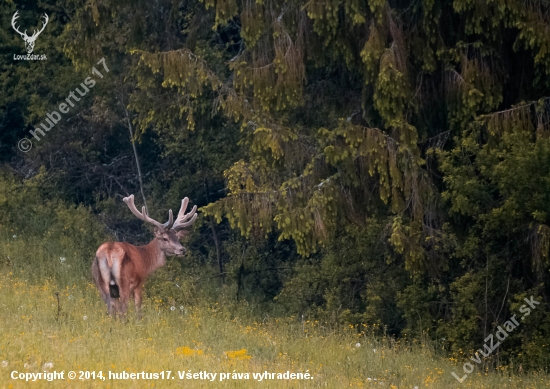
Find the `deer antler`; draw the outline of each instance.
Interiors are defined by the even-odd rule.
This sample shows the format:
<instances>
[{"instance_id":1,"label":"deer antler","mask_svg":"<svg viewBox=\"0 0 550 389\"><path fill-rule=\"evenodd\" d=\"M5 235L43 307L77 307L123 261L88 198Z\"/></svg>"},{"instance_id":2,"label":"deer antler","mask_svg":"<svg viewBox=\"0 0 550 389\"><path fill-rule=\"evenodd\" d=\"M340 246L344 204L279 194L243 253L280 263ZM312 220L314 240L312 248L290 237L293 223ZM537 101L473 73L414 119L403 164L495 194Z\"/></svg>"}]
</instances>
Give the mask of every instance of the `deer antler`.
<instances>
[{"instance_id":1,"label":"deer antler","mask_svg":"<svg viewBox=\"0 0 550 389\"><path fill-rule=\"evenodd\" d=\"M19 17L18 12L17 10L13 15L11 23L14 30L18 33L24 38L29 38L26 33L26 29L23 33L19 31L15 23L16 19Z\"/></svg>"},{"instance_id":2,"label":"deer antler","mask_svg":"<svg viewBox=\"0 0 550 389\"><path fill-rule=\"evenodd\" d=\"M123 199L123 200L134 215L140 219L145 221L157 227L158 229L163 230L169 229L172 225L174 223L172 211L169 211L169 220L164 224L162 224L148 216L145 207L142 208L142 212L138 211L134 203L134 195L130 195L130 196Z\"/></svg>"},{"instance_id":3,"label":"deer antler","mask_svg":"<svg viewBox=\"0 0 550 389\"><path fill-rule=\"evenodd\" d=\"M186 214L185 211L187 207L189 200L186 196L182 201L182 204L175 222L172 227L172 230L177 231L189 226L194 223L197 217L196 211L197 207L196 205L192 208L191 212Z\"/></svg>"},{"instance_id":4,"label":"deer antler","mask_svg":"<svg viewBox=\"0 0 550 389\"><path fill-rule=\"evenodd\" d=\"M48 23L49 19L48 15L46 14L45 13L42 17L46 20L45 21L40 31L35 31L32 36L31 39L36 39L37 36L41 34L41 33L45 28Z\"/></svg>"}]
</instances>

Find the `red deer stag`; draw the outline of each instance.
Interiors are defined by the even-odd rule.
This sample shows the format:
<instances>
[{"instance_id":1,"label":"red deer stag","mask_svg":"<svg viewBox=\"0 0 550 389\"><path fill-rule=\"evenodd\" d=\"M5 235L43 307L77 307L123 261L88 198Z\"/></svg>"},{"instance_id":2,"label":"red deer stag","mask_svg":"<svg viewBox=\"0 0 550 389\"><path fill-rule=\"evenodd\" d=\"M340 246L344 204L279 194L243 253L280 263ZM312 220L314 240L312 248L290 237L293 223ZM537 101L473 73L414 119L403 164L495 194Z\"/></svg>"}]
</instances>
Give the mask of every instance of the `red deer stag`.
<instances>
[{"instance_id":1,"label":"red deer stag","mask_svg":"<svg viewBox=\"0 0 550 389\"><path fill-rule=\"evenodd\" d=\"M195 205L189 214L185 212L189 201L187 197L182 200L181 208L175 221L171 209L169 213L169 220L164 225L148 217L144 206L141 213L137 210L134 204L134 196L132 195L123 199L133 214L139 218L153 225L155 238L149 244L142 246L136 246L122 242L108 242L101 245L98 249L92 265L92 276L103 300L107 305L109 315L120 312L123 316L126 312L130 295L133 291L137 317L141 318L142 289L147 276L166 263L166 256L184 255L186 250L180 243L178 239L185 235L185 228L194 223L197 217Z\"/></svg>"}]
</instances>

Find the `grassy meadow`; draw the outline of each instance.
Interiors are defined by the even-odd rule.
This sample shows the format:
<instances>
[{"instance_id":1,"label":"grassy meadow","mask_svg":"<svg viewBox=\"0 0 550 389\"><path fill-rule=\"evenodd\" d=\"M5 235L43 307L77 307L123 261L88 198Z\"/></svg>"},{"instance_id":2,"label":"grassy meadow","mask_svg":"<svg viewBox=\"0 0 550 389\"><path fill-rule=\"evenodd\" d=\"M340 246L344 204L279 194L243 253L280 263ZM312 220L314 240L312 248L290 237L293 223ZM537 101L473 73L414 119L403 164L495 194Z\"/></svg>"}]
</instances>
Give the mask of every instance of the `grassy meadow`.
<instances>
[{"instance_id":1,"label":"grassy meadow","mask_svg":"<svg viewBox=\"0 0 550 389\"><path fill-rule=\"evenodd\" d=\"M257 388L331 388L354 387L379 388L537 388L550 387L550 378L543 373L513 374L507 368L486 374L477 369L460 385L451 374L452 370L460 374L468 356L459 361L445 358L441 347L430 342L400 341L374 336L372 327L330 329L321 323L293 318L258 317L246 302L224 302L223 293L218 302L196 299L183 305L169 306L159 297L146 292L143 321L136 321L132 308L126 320L115 320L108 316L88 273L91 258L80 258L77 249L65 258L53 253L54 248L37 239L33 242L22 238L12 231L3 231L0 244L0 388L83 387L120 387L124 388L163 387L207 388L214 387ZM166 380L109 380L108 371L118 373L171 371L171 378ZM65 371L64 380L27 382L10 378L12 370L22 373ZM252 373L275 372L308 372L314 378L307 380L255 380ZM71 371L102 371L104 379L68 380L67 375ZM201 372L218 373L215 381L179 379L178 372L197 373ZM182 294L191 293L189 284L183 281L181 285ZM219 381L219 373L227 373L226 379ZM241 378L231 378L233 373L241 373ZM245 379L243 373L249 373L251 378Z\"/></svg>"},{"instance_id":2,"label":"grassy meadow","mask_svg":"<svg viewBox=\"0 0 550 389\"><path fill-rule=\"evenodd\" d=\"M255 0L122 1L118 0L0 0L0 287L0 388L252 388L519 389L550 388L550 0ZM177 234L188 255L171 259L146 280L142 319L137 320L132 299L127 316L111 318L91 278L91 265L98 247L109 240L139 244L159 239L146 254L173 252L164 234Z\"/></svg>"}]
</instances>

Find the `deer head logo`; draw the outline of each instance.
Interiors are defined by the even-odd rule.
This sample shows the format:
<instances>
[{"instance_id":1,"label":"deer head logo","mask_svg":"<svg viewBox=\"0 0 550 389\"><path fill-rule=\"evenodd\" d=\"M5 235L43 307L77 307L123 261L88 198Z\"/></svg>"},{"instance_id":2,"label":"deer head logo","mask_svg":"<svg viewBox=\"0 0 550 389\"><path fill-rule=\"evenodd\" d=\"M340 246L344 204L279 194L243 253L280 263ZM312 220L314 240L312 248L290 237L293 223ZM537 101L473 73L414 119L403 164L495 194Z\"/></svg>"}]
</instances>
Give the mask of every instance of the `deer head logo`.
<instances>
[{"instance_id":1,"label":"deer head logo","mask_svg":"<svg viewBox=\"0 0 550 389\"><path fill-rule=\"evenodd\" d=\"M35 42L37 38L44 29L48 23L49 19L48 15L44 13L43 18L44 18L44 22L42 27L39 31L35 30L32 36L29 37L26 32L20 32L17 27L15 22L19 16L17 10L12 18L11 24L14 30L21 35L25 43L25 47L28 54L32 54L34 48Z\"/></svg>"}]
</instances>

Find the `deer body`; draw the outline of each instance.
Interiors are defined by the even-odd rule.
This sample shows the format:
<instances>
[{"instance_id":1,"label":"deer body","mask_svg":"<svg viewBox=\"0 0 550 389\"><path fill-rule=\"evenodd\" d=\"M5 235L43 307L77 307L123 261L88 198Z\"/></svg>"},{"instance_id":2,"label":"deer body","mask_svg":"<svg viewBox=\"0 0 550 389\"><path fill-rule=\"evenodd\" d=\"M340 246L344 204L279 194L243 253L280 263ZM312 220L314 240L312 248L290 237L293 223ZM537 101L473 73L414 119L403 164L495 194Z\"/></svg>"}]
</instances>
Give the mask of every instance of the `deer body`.
<instances>
[{"instance_id":1,"label":"deer body","mask_svg":"<svg viewBox=\"0 0 550 389\"><path fill-rule=\"evenodd\" d=\"M141 219L155 225L155 237L149 244L142 246L136 246L123 242L108 242L101 245L98 249L92 265L92 276L103 300L107 304L109 316L117 312L122 314L126 313L130 295L133 293L137 317L141 317L141 307L143 286L148 275L165 264L167 256L184 255L186 251L178 239L185 235L184 228L192 224L196 219L196 205L189 214L184 214L188 203L188 198L182 199L182 206L175 223L170 209L169 214L169 222L161 224L148 217L144 207L141 213L134 207L133 195L124 199L124 200L132 212Z\"/></svg>"},{"instance_id":2,"label":"deer body","mask_svg":"<svg viewBox=\"0 0 550 389\"><path fill-rule=\"evenodd\" d=\"M166 256L158 247L156 239L145 246L135 246L127 243L117 242L104 243L96 252L96 257L92 266L92 273L97 287L103 300L108 305L109 315L119 310L124 315L130 295L133 294L137 315L141 310L142 291L143 285L148 275L166 263ZM117 307L116 297L119 299Z\"/></svg>"}]
</instances>

